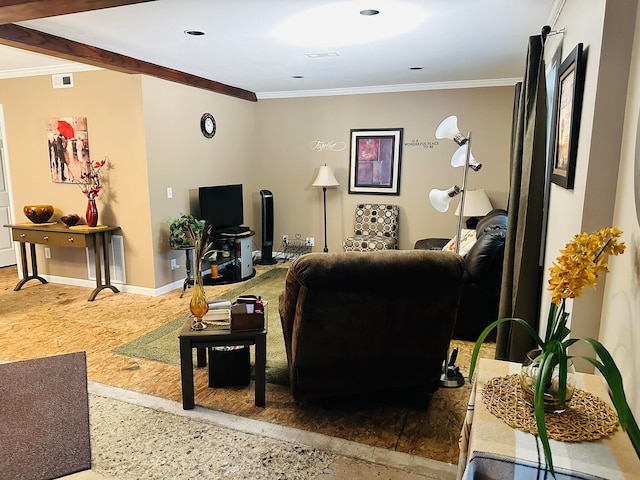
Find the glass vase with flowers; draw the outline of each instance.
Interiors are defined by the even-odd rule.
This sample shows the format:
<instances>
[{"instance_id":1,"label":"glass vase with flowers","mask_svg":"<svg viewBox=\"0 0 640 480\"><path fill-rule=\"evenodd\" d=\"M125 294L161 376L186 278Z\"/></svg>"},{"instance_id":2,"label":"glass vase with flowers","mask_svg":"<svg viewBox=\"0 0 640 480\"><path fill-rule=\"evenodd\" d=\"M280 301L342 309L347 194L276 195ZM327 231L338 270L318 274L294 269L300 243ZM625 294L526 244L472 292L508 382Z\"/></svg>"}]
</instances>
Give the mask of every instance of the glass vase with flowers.
<instances>
[{"instance_id":1,"label":"glass vase with flowers","mask_svg":"<svg viewBox=\"0 0 640 480\"><path fill-rule=\"evenodd\" d=\"M204 227L201 232L197 231L189 224L187 227L190 234L194 241L194 245L195 266L193 290L189 306L191 314L193 315L192 330L204 330L206 326L202 319L208 312L208 304L205 293L204 288L202 272L202 262L205 257L212 252L211 226Z\"/></svg>"},{"instance_id":2,"label":"glass vase with flowers","mask_svg":"<svg viewBox=\"0 0 640 480\"><path fill-rule=\"evenodd\" d=\"M604 228L594 232L575 235L572 241L568 243L550 269L549 289L551 293L551 301L544 339L522 318L501 318L490 324L480 335L475 344L470 365L469 378L472 378L482 343L493 329L504 322L512 321L523 326L539 347L536 353L528 352L532 364L523 366L520 384L523 391L530 387L538 435L542 443L548 468L555 479L555 474L545 420L545 412L549 411L550 396L556 412L564 410L573 390L571 382L571 357L566 349L580 340L590 345L597 357L580 356L596 367L605 379L611 391L612 400L622 429L627 432L636 451L640 453L640 430L627 402L620 372L610 353L600 342L592 338L568 338L571 332L567 325L569 314L566 310L566 299L580 297L584 286L596 286L599 273L608 273L608 256L622 254L625 249L624 243L618 241L622 231L614 227Z\"/></svg>"}]
</instances>

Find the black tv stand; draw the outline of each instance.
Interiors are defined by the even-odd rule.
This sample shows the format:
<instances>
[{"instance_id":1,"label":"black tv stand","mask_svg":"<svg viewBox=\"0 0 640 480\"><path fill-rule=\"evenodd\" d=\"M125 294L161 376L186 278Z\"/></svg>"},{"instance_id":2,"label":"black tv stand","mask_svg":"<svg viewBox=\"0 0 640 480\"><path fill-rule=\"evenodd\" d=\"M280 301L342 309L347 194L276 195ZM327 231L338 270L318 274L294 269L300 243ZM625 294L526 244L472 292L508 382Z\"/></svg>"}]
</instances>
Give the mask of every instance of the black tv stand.
<instances>
[{"instance_id":1,"label":"black tv stand","mask_svg":"<svg viewBox=\"0 0 640 480\"><path fill-rule=\"evenodd\" d=\"M235 234L230 232L220 231L215 231L213 245L214 249L218 251L215 263L218 268L218 276L214 278L210 275L204 275L203 280L206 285L211 285L240 282L252 278L256 274L252 261L252 243L251 239L256 233L247 227L239 227L248 229Z\"/></svg>"},{"instance_id":2,"label":"black tv stand","mask_svg":"<svg viewBox=\"0 0 640 480\"><path fill-rule=\"evenodd\" d=\"M215 230L214 231L216 237L225 236L240 236L252 233L250 227L246 226L234 226L230 227L226 227Z\"/></svg>"}]
</instances>

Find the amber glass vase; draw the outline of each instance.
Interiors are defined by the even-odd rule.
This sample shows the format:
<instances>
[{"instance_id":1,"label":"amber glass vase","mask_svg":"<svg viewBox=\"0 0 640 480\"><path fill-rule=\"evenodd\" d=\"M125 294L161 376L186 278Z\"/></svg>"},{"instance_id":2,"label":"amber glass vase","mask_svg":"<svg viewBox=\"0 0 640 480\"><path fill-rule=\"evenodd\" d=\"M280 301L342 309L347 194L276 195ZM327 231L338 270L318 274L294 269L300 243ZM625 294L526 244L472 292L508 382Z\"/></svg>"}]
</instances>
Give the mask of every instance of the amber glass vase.
<instances>
[{"instance_id":1,"label":"amber glass vase","mask_svg":"<svg viewBox=\"0 0 640 480\"><path fill-rule=\"evenodd\" d=\"M192 330L202 330L206 328L206 325L202 319L208 311L208 305L204 289L202 274L201 259L196 259L195 266L193 291L190 303L190 310L193 316Z\"/></svg>"}]
</instances>

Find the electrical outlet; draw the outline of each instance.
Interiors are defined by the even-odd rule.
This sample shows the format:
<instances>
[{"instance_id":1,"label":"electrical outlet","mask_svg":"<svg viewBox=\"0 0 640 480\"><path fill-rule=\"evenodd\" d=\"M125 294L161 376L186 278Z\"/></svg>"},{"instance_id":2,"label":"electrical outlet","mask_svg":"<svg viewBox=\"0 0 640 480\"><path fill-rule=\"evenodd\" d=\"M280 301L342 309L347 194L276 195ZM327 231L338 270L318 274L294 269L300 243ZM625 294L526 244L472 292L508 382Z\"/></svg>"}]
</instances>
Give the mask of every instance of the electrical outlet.
<instances>
[{"instance_id":1,"label":"electrical outlet","mask_svg":"<svg viewBox=\"0 0 640 480\"><path fill-rule=\"evenodd\" d=\"M45 258L50 259L51 257L51 251L49 247L45 247L44 250Z\"/></svg>"},{"instance_id":2,"label":"electrical outlet","mask_svg":"<svg viewBox=\"0 0 640 480\"><path fill-rule=\"evenodd\" d=\"M282 241L284 246L287 246L289 241L288 235L284 234L286 235L283 235Z\"/></svg>"},{"instance_id":3,"label":"electrical outlet","mask_svg":"<svg viewBox=\"0 0 640 480\"><path fill-rule=\"evenodd\" d=\"M172 259L171 258L170 263L171 270L175 270L179 267L177 265L177 261L176 259Z\"/></svg>"}]
</instances>

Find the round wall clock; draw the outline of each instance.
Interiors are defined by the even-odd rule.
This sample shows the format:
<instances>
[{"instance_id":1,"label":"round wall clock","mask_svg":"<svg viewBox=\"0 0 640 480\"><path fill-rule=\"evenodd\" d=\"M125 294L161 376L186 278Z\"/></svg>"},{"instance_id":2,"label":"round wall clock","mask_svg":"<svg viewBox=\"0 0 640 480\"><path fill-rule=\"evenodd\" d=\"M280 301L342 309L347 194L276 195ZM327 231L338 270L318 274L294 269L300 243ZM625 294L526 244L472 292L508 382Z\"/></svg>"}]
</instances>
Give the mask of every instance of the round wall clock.
<instances>
[{"instance_id":1,"label":"round wall clock","mask_svg":"<svg viewBox=\"0 0 640 480\"><path fill-rule=\"evenodd\" d=\"M203 134L206 138L211 138L215 135L216 131L216 123L214 117L210 113L206 113L202 115L200 123L201 130Z\"/></svg>"}]
</instances>

